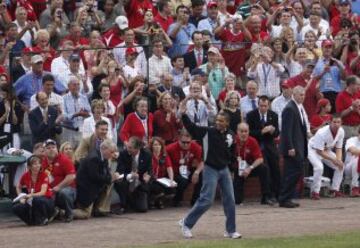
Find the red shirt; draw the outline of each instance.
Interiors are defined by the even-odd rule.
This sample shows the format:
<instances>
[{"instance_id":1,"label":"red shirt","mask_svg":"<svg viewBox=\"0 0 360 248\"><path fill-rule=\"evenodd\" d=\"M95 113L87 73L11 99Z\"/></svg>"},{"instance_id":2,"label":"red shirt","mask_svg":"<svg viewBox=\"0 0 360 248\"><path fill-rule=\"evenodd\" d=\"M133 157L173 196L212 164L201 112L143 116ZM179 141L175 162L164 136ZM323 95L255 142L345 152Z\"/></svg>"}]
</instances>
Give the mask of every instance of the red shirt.
<instances>
[{"instance_id":1,"label":"red shirt","mask_svg":"<svg viewBox=\"0 0 360 248\"><path fill-rule=\"evenodd\" d=\"M176 141L176 140L178 136L178 131L182 126L180 122L177 122L175 114L171 114L170 121L166 121L166 117L167 113L162 109L155 111L154 116L154 124L153 122L154 128L154 135L157 136L161 137L167 144Z\"/></svg>"},{"instance_id":2,"label":"red shirt","mask_svg":"<svg viewBox=\"0 0 360 248\"><path fill-rule=\"evenodd\" d=\"M224 102L227 94L229 92L225 89L223 90L219 93L218 98L217 100L220 101ZM237 90L236 90L240 95L241 97L245 96L245 92Z\"/></svg>"},{"instance_id":3,"label":"red shirt","mask_svg":"<svg viewBox=\"0 0 360 248\"><path fill-rule=\"evenodd\" d=\"M332 29L332 35L335 37L341 29L341 27L340 22L342 18L341 15L338 15L334 17L331 21L330 26ZM350 13L347 18L351 20L352 19L353 15L354 14ZM357 17L357 22L360 22L360 16Z\"/></svg>"},{"instance_id":4,"label":"red shirt","mask_svg":"<svg viewBox=\"0 0 360 248\"><path fill-rule=\"evenodd\" d=\"M238 32L240 33L234 34L230 29L226 29L220 34L219 39L225 43L221 52L224 58L226 66L230 69L229 70L237 76L243 75L245 72L245 63L247 58L245 49L245 45L246 44L242 43L245 39L243 32Z\"/></svg>"},{"instance_id":5,"label":"red shirt","mask_svg":"<svg viewBox=\"0 0 360 248\"><path fill-rule=\"evenodd\" d=\"M307 114L309 119L311 119L311 117L317 113L317 103L321 96L320 90L316 88L316 84L319 83L315 80L313 80L311 84L308 88L305 94L305 99L303 105ZM306 82L301 73L300 74L288 79L287 82L290 87L293 88L299 85L303 87L305 87L307 83Z\"/></svg>"},{"instance_id":6,"label":"red shirt","mask_svg":"<svg viewBox=\"0 0 360 248\"><path fill-rule=\"evenodd\" d=\"M269 40L270 36L269 36L268 32L264 31L260 31L260 39L259 41L258 36L254 36L252 32L252 43L264 42L265 41ZM251 48L252 44L249 44L248 47Z\"/></svg>"},{"instance_id":7,"label":"red shirt","mask_svg":"<svg viewBox=\"0 0 360 248\"><path fill-rule=\"evenodd\" d=\"M191 170L195 161L197 162L201 162L202 160L202 149L200 145L195 142L197 141L191 141L190 146L188 150L185 150L181 148L179 142L175 142L167 146L166 147L166 151L168 156L171 160L172 166L174 171L174 175L179 175L179 170L180 162L183 162L188 168L188 170Z\"/></svg>"},{"instance_id":8,"label":"red shirt","mask_svg":"<svg viewBox=\"0 0 360 248\"><path fill-rule=\"evenodd\" d=\"M116 85L110 85L110 99L112 103L113 103L115 107L117 107L121 100L122 92L122 81L119 79Z\"/></svg>"},{"instance_id":9,"label":"red shirt","mask_svg":"<svg viewBox=\"0 0 360 248\"><path fill-rule=\"evenodd\" d=\"M241 157L242 160L245 160L250 166L255 161L258 159L263 157L261 151L260 147L256 139L250 136L248 138L244 144L241 144L238 136L236 138L236 155L237 157Z\"/></svg>"},{"instance_id":10,"label":"red shirt","mask_svg":"<svg viewBox=\"0 0 360 248\"><path fill-rule=\"evenodd\" d=\"M128 141L130 137L135 136L143 140L143 139L147 138L148 140L147 141L151 139L153 132L153 117L152 113L150 113L147 120L143 121L140 120L140 119L135 112L133 112L128 115L120 131L120 135L119 136L122 141ZM147 136L149 137L146 137L146 128L148 133Z\"/></svg>"},{"instance_id":11,"label":"red shirt","mask_svg":"<svg viewBox=\"0 0 360 248\"><path fill-rule=\"evenodd\" d=\"M129 28L136 28L143 25L144 23L144 16L145 12L147 9L151 9L154 15L154 9L152 4L151 1L147 0L139 1L141 0L137 0L135 1L129 1L129 2L125 7L125 11L126 11L129 23Z\"/></svg>"},{"instance_id":12,"label":"red shirt","mask_svg":"<svg viewBox=\"0 0 360 248\"><path fill-rule=\"evenodd\" d=\"M51 65L52 61L56 56L56 51L51 47L50 46L50 51L45 51L39 47L37 46L35 46L31 48L33 53L37 53L41 54L44 58L46 58L43 65L43 69L46 71L51 72Z\"/></svg>"},{"instance_id":13,"label":"red shirt","mask_svg":"<svg viewBox=\"0 0 360 248\"><path fill-rule=\"evenodd\" d=\"M170 156L161 156L161 158L160 159L156 157L153 154L152 159L152 171L155 178L159 178L166 177L167 175L167 168L173 167L172 166L171 161L169 157Z\"/></svg>"},{"instance_id":14,"label":"red shirt","mask_svg":"<svg viewBox=\"0 0 360 248\"><path fill-rule=\"evenodd\" d=\"M57 157L54 160L52 164L50 164L50 163L46 157L43 159L42 163L42 167L44 171L48 173L48 175L54 180L50 180L50 184L52 188L56 186L61 182L62 182L67 175L76 174L75 168L73 162L65 155L61 153L59 153ZM76 187L75 183L75 179L70 185L70 186L75 188Z\"/></svg>"},{"instance_id":15,"label":"red shirt","mask_svg":"<svg viewBox=\"0 0 360 248\"><path fill-rule=\"evenodd\" d=\"M21 187L26 187L28 193L30 193L32 190L33 189L35 194L41 191L41 188L43 184L47 185L47 190L44 196L48 198L51 198L52 196L52 192L50 188L48 175L44 172L39 172L37 179L35 183L32 182L31 176L31 172L30 171L26 171L22 176L19 183Z\"/></svg>"},{"instance_id":16,"label":"red shirt","mask_svg":"<svg viewBox=\"0 0 360 248\"><path fill-rule=\"evenodd\" d=\"M332 116L329 114L328 114L321 116L318 114L314 115L313 115L310 120L310 124L312 129L318 128L325 124L326 123L330 123Z\"/></svg>"},{"instance_id":17,"label":"red shirt","mask_svg":"<svg viewBox=\"0 0 360 248\"><path fill-rule=\"evenodd\" d=\"M113 28L110 29L102 35L102 37L103 41L108 48L113 48L117 46L124 41L123 40L122 38L121 38L119 33Z\"/></svg>"},{"instance_id":18,"label":"red shirt","mask_svg":"<svg viewBox=\"0 0 360 248\"><path fill-rule=\"evenodd\" d=\"M335 106L336 106L336 113L340 113L345 110L351 106L353 101L360 99L360 91L352 95L351 95L345 90L344 90L337 95ZM353 111L344 117L342 117L343 125L354 126L356 126L360 124L360 116L359 112Z\"/></svg>"},{"instance_id":19,"label":"red shirt","mask_svg":"<svg viewBox=\"0 0 360 248\"><path fill-rule=\"evenodd\" d=\"M158 14L155 16L154 21L158 23L163 29L166 33L169 27L174 21L172 17L170 16L166 18L162 17L158 11Z\"/></svg>"}]
</instances>

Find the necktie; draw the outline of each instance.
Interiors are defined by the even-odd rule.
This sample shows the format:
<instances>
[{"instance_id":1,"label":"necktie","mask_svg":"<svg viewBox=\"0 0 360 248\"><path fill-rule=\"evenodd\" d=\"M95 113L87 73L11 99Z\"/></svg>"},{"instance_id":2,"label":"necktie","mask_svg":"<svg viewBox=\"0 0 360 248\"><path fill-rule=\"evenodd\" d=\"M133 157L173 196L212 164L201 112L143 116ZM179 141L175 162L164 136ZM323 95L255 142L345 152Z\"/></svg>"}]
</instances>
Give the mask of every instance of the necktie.
<instances>
[{"instance_id":1,"label":"necktie","mask_svg":"<svg viewBox=\"0 0 360 248\"><path fill-rule=\"evenodd\" d=\"M198 112L199 108L198 107L199 103L198 100L195 100L194 106L195 106L194 118L194 122L197 123L201 120L199 120Z\"/></svg>"},{"instance_id":2,"label":"necktie","mask_svg":"<svg viewBox=\"0 0 360 248\"><path fill-rule=\"evenodd\" d=\"M251 100L252 110L255 110L257 108L256 104L256 100L254 99Z\"/></svg>"},{"instance_id":3,"label":"necktie","mask_svg":"<svg viewBox=\"0 0 360 248\"><path fill-rule=\"evenodd\" d=\"M265 120L265 116L263 113L261 116L261 123L264 127L266 122Z\"/></svg>"},{"instance_id":4,"label":"necktie","mask_svg":"<svg viewBox=\"0 0 360 248\"><path fill-rule=\"evenodd\" d=\"M96 143L95 146L97 151L100 151L100 146L102 141L100 139L96 139Z\"/></svg>"},{"instance_id":5,"label":"necktie","mask_svg":"<svg viewBox=\"0 0 360 248\"><path fill-rule=\"evenodd\" d=\"M305 117L304 112L302 107L300 108L301 112L301 117L303 126L306 127Z\"/></svg>"},{"instance_id":6,"label":"necktie","mask_svg":"<svg viewBox=\"0 0 360 248\"><path fill-rule=\"evenodd\" d=\"M201 54L202 56L201 52L197 52L197 59L196 57L197 61L197 66L200 66L202 63L202 58Z\"/></svg>"},{"instance_id":7,"label":"necktie","mask_svg":"<svg viewBox=\"0 0 360 248\"><path fill-rule=\"evenodd\" d=\"M133 180L129 181L129 190L130 192L134 192L137 187L140 183L138 179L131 179ZM137 172L138 170L138 164L136 160L136 157L134 156L132 157L131 170L133 172Z\"/></svg>"}]
</instances>

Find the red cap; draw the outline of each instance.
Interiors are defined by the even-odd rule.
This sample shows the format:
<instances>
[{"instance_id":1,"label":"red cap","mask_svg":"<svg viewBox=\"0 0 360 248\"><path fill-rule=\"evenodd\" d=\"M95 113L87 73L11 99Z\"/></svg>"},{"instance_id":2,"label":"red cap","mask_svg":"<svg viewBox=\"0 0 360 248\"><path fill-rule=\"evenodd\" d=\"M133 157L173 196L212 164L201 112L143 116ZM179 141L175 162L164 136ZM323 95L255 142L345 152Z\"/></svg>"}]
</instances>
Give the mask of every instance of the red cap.
<instances>
[{"instance_id":1,"label":"red cap","mask_svg":"<svg viewBox=\"0 0 360 248\"><path fill-rule=\"evenodd\" d=\"M287 81L288 80L286 80L282 82L281 86L283 89L287 89L291 88Z\"/></svg>"},{"instance_id":2,"label":"red cap","mask_svg":"<svg viewBox=\"0 0 360 248\"><path fill-rule=\"evenodd\" d=\"M331 40L324 40L321 45L322 47L326 47L331 46L332 48L333 44L333 41Z\"/></svg>"},{"instance_id":3,"label":"red cap","mask_svg":"<svg viewBox=\"0 0 360 248\"><path fill-rule=\"evenodd\" d=\"M125 55L129 55L138 54L137 50L133 47L130 47L126 49Z\"/></svg>"},{"instance_id":4,"label":"red cap","mask_svg":"<svg viewBox=\"0 0 360 248\"><path fill-rule=\"evenodd\" d=\"M331 103L330 102L328 99L324 98L323 98L319 100L317 104L317 107L320 111L320 107L321 108L326 106Z\"/></svg>"},{"instance_id":5,"label":"red cap","mask_svg":"<svg viewBox=\"0 0 360 248\"><path fill-rule=\"evenodd\" d=\"M209 8L218 7L217 3L215 1L211 1L207 4L207 8Z\"/></svg>"},{"instance_id":6,"label":"red cap","mask_svg":"<svg viewBox=\"0 0 360 248\"><path fill-rule=\"evenodd\" d=\"M25 47L22 51L23 54L31 54L33 52L31 47Z\"/></svg>"}]
</instances>

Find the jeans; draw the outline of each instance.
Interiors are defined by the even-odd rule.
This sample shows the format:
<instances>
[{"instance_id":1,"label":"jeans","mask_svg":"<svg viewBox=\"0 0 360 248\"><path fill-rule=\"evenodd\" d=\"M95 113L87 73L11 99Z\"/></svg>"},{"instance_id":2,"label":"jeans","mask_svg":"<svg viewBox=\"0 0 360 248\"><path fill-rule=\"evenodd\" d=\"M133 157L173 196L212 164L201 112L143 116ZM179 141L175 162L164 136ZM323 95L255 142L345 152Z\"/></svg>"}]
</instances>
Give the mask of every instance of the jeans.
<instances>
[{"instance_id":1,"label":"jeans","mask_svg":"<svg viewBox=\"0 0 360 248\"><path fill-rule=\"evenodd\" d=\"M70 217L74 215L73 214L72 212L74 208L74 204L76 199L76 189L72 187L68 186L68 187L63 188L58 192L56 193L55 204L58 207L65 210L65 215L66 217Z\"/></svg>"},{"instance_id":2,"label":"jeans","mask_svg":"<svg viewBox=\"0 0 360 248\"><path fill-rule=\"evenodd\" d=\"M199 197L195 204L192 208L189 213L184 220L184 225L191 229L195 225L198 220L211 206L214 200L216 191L217 183L219 182L220 187L222 195L222 202L226 219L226 232L232 233L236 231L235 212L235 204L233 186L230 172L228 168L220 170L216 170L206 165L205 166L203 172L203 183Z\"/></svg>"}]
</instances>

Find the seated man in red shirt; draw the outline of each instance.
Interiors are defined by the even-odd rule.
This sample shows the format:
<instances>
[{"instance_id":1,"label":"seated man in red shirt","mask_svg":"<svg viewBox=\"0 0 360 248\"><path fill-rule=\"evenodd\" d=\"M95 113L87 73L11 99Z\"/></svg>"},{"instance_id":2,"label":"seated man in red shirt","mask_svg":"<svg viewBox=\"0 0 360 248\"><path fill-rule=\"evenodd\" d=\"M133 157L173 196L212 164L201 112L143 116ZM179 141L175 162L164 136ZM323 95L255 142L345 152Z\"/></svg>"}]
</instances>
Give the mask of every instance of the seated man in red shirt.
<instances>
[{"instance_id":1,"label":"seated man in red shirt","mask_svg":"<svg viewBox=\"0 0 360 248\"><path fill-rule=\"evenodd\" d=\"M182 201L184 192L189 184L192 183L195 185L191 201L192 206L196 201L199 196L201 187L201 173L203 168L202 149L200 145L195 141L193 141L189 133L185 129L181 129L180 134L179 141L171 144L166 147L166 151L172 163L173 167L174 174L174 178L177 184L176 193L175 197L173 202L174 206L179 206L181 201Z\"/></svg>"},{"instance_id":2,"label":"seated man in red shirt","mask_svg":"<svg viewBox=\"0 0 360 248\"><path fill-rule=\"evenodd\" d=\"M339 93L336 99L336 112L340 114L342 118L343 126L345 133L345 139L352 137L357 135L357 130L360 124L360 81L359 77L355 76L349 76L346 80L346 87L343 91Z\"/></svg>"},{"instance_id":3,"label":"seated man in red shirt","mask_svg":"<svg viewBox=\"0 0 360 248\"><path fill-rule=\"evenodd\" d=\"M74 204L76 197L75 177L76 173L75 168L73 163L65 154L59 153L56 142L53 140L49 139L45 141L45 157L42 161L42 167L44 171L48 174L50 184L52 191L55 195L55 205L60 208L65 210L65 222L71 222L73 219L73 214Z\"/></svg>"},{"instance_id":4,"label":"seated man in red shirt","mask_svg":"<svg viewBox=\"0 0 360 248\"><path fill-rule=\"evenodd\" d=\"M268 167L263 164L264 162L260 147L258 143L255 138L249 136L249 127L247 123L240 123L237 130L236 145L236 150L237 162L234 171L234 186L235 204L241 204L244 199L244 184L247 177L252 176L258 176L261 184L261 191L262 195L261 204L269 205L273 205L276 203L269 197L271 196L269 178L269 174Z\"/></svg>"}]
</instances>

